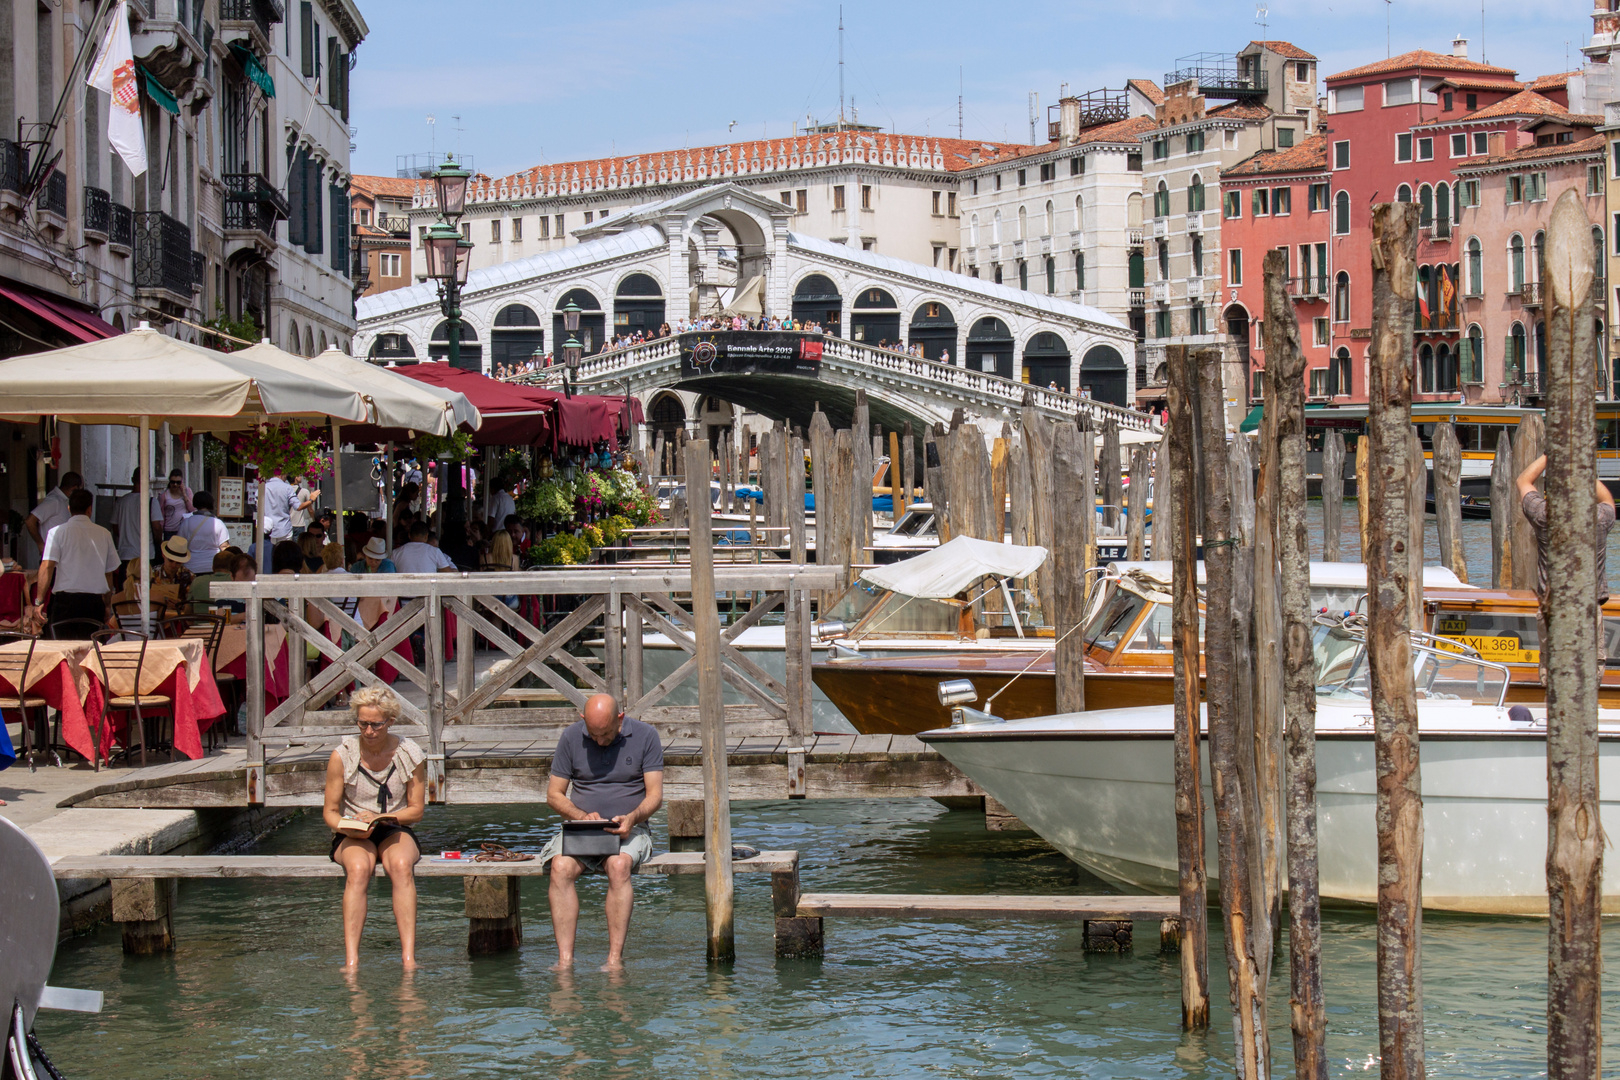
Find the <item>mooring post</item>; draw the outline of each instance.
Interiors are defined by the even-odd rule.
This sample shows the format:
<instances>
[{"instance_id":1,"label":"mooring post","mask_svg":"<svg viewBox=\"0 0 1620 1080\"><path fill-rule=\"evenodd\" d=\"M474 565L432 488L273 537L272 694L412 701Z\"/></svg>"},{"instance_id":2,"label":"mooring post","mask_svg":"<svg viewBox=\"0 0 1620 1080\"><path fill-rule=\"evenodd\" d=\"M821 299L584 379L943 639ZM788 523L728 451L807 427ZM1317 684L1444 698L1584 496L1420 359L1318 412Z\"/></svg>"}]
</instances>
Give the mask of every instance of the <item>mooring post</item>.
<instances>
[{"instance_id":1,"label":"mooring post","mask_svg":"<svg viewBox=\"0 0 1620 1080\"><path fill-rule=\"evenodd\" d=\"M1343 509L1345 445L1343 434L1336 429L1328 429L1323 436L1321 483L1323 534L1322 561L1338 562L1341 558L1342 513Z\"/></svg>"},{"instance_id":2,"label":"mooring post","mask_svg":"<svg viewBox=\"0 0 1620 1080\"><path fill-rule=\"evenodd\" d=\"M665 800L669 843L671 852L704 851L705 823L705 805L702 800L684 799Z\"/></svg>"},{"instance_id":3,"label":"mooring post","mask_svg":"<svg viewBox=\"0 0 1620 1080\"><path fill-rule=\"evenodd\" d=\"M1050 619L1057 637L1054 646L1054 671L1057 712L1082 711L1085 707L1085 644L1081 632L1072 632L1084 618L1084 583L1086 530L1080 527L1081 520L1095 514L1085 457L1089 455L1089 445L1082 445L1081 433L1074 425L1064 424L1055 427L1050 460L1051 492L1056 520L1069 524L1058 531L1051 561L1055 600Z\"/></svg>"},{"instance_id":4,"label":"mooring post","mask_svg":"<svg viewBox=\"0 0 1620 1080\"><path fill-rule=\"evenodd\" d=\"M1366 563L1369 543L1369 465L1371 440L1368 436L1364 435L1357 438L1355 466L1356 500L1359 530L1359 554L1361 562Z\"/></svg>"},{"instance_id":5,"label":"mooring post","mask_svg":"<svg viewBox=\"0 0 1620 1080\"><path fill-rule=\"evenodd\" d=\"M1532 591L1538 587L1538 552L1534 532L1525 516L1515 486L1509 490L1508 502L1511 526L1512 588ZM1526 413L1521 418L1513 439L1513 474L1514 479L1541 456L1545 445L1543 420L1538 413Z\"/></svg>"},{"instance_id":6,"label":"mooring post","mask_svg":"<svg viewBox=\"0 0 1620 1080\"><path fill-rule=\"evenodd\" d=\"M1194 437L1197 390L1187 345L1168 345L1170 427L1167 433L1166 482L1156 493L1155 555L1159 554L1157 537L1166 535L1166 552L1172 560L1173 676L1175 743L1175 805L1181 933L1180 952L1182 1019L1184 1030L1207 1029L1210 1021L1207 961L1207 889L1201 773L1200 656L1196 539L1199 531Z\"/></svg>"},{"instance_id":7,"label":"mooring post","mask_svg":"<svg viewBox=\"0 0 1620 1080\"><path fill-rule=\"evenodd\" d=\"M265 798L265 779L263 735L265 718L265 673L263 601L256 587L246 601L246 645L245 649L247 730L245 761L246 792L248 806L261 805Z\"/></svg>"},{"instance_id":8,"label":"mooring post","mask_svg":"<svg viewBox=\"0 0 1620 1080\"><path fill-rule=\"evenodd\" d=\"M866 563L870 561L869 549L872 538L872 493L874 466L872 454L871 423L865 390L857 389L851 429L852 443L851 527L852 533L850 540L851 560L856 563Z\"/></svg>"},{"instance_id":9,"label":"mooring post","mask_svg":"<svg viewBox=\"0 0 1620 1080\"><path fill-rule=\"evenodd\" d=\"M1491 568L1491 588L1513 588L1512 539L1512 523L1520 512L1516 495L1513 442L1505 427L1498 435L1490 478L1492 563Z\"/></svg>"},{"instance_id":10,"label":"mooring post","mask_svg":"<svg viewBox=\"0 0 1620 1080\"><path fill-rule=\"evenodd\" d=\"M468 954L474 956L491 954L519 947L522 941L522 932L519 876L464 876L464 911L469 923Z\"/></svg>"},{"instance_id":11,"label":"mooring post","mask_svg":"<svg viewBox=\"0 0 1620 1080\"><path fill-rule=\"evenodd\" d=\"M700 497L692 501L691 590L701 732L705 813L705 886L708 960L727 964L735 958L734 927L734 900L728 766L722 686L719 618L716 603L709 499ZM697 440L684 449L685 483L688 491L706 491L711 470L708 444Z\"/></svg>"},{"instance_id":12,"label":"mooring post","mask_svg":"<svg viewBox=\"0 0 1620 1080\"><path fill-rule=\"evenodd\" d=\"M899 432L891 430L888 434L888 444L889 464L888 475L891 494L892 517L896 520L903 514L910 499L910 495L904 484Z\"/></svg>"},{"instance_id":13,"label":"mooring post","mask_svg":"<svg viewBox=\"0 0 1620 1080\"><path fill-rule=\"evenodd\" d=\"M798 861L796 853L791 869L772 872L772 892L775 953L778 958L814 957L822 955L824 946L824 930L822 916L799 917L798 908L801 893Z\"/></svg>"},{"instance_id":14,"label":"mooring post","mask_svg":"<svg viewBox=\"0 0 1620 1080\"><path fill-rule=\"evenodd\" d=\"M1598 692L1601 666L1597 635L1601 620L1595 558L1597 487L1593 380L1594 337L1594 255L1590 223L1574 190L1566 190L1555 205L1545 250L1543 278L1550 286L1547 320L1549 382L1546 407L1548 464L1546 469L1548 590L1541 600L1547 636L1547 703L1548 837L1546 867L1549 904L1548 1031L1548 1080L1588 1080L1601 1074L1603 831L1600 827Z\"/></svg>"},{"instance_id":15,"label":"mooring post","mask_svg":"<svg viewBox=\"0 0 1620 1080\"><path fill-rule=\"evenodd\" d=\"M1145 445L1137 445L1131 452L1129 497L1126 525L1127 547L1127 560L1140 561L1144 558L1145 524L1150 487L1149 450Z\"/></svg>"},{"instance_id":16,"label":"mooring post","mask_svg":"<svg viewBox=\"0 0 1620 1080\"><path fill-rule=\"evenodd\" d=\"M1469 580L1461 533L1461 506L1460 485L1461 449L1451 422L1442 422L1435 425L1433 437L1433 484L1440 563L1465 583Z\"/></svg>"},{"instance_id":17,"label":"mooring post","mask_svg":"<svg viewBox=\"0 0 1620 1080\"><path fill-rule=\"evenodd\" d=\"M1117 531L1120 520L1120 507L1123 502L1124 487L1122 473L1123 465L1120 442L1120 432L1117 422L1111 417L1103 423L1101 435L1101 456L1098 468L1101 473L1099 485L1103 504L1103 523L1110 533Z\"/></svg>"},{"instance_id":18,"label":"mooring post","mask_svg":"<svg viewBox=\"0 0 1620 1080\"><path fill-rule=\"evenodd\" d=\"M120 926L124 952L129 955L158 955L174 951L172 912L177 890L177 881L172 878L113 878L110 883L112 920Z\"/></svg>"},{"instance_id":19,"label":"mooring post","mask_svg":"<svg viewBox=\"0 0 1620 1080\"><path fill-rule=\"evenodd\" d=\"M795 565L804 565L807 557L806 518L804 502L805 452L804 440L796 435L791 436L784 435L786 450L785 479L784 487L790 561Z\"/></svg>"},{"instance_id":20,"label":"mooring post","mask_svg":"<svg viewBox=\"0 0 1620 1080\"><path fill-rule=\"evenodd\" d=\"M906 508L916 497L916 455L915 438L909 419L903 426L903 441L901 449L901 473Z\"/></svg>"},{"instance_id":21,"label":"mooring post","mask_svg":"<svg viewBox=\"0 0 1620 1080\"><path fill-rule=\"evenodd\" d=\"M1415 266L1419 209L1410 203L1383 203L1372 209L1373 275L1372 349L1369 370L1369 475L1377 478L1359 501L1368 509L1369 541L1365 554L1368 584L1367 644L1374 726L1378 876L1377 964L1381 1073L1385 1080L1418 1080L1425 1075L1421 982L1422 870L1423 819L1409 602L1411 486L1407 481L1410 442Z\"/></svg>"}]
</instances>

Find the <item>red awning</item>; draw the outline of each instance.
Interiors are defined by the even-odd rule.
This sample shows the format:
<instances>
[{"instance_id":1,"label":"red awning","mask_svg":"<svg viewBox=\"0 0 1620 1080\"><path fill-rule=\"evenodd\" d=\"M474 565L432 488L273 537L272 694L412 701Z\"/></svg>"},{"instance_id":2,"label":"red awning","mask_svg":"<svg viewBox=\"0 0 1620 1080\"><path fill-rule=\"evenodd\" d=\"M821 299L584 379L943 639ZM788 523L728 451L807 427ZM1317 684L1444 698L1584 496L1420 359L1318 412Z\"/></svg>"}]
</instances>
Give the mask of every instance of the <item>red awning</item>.
<instances>
[{"instance_id":1,"label":"red awning","mask_svg":"<svg viewBox=\"0 0 1620 1080\"><path fill-rule=\"evenodd\" d=\"M121 332L92 313L76 307L70 303L26 286L16 285L0 285L0 295L61 330L75 342L86 343L116 336Z\"/></svg>"}]
</instances>

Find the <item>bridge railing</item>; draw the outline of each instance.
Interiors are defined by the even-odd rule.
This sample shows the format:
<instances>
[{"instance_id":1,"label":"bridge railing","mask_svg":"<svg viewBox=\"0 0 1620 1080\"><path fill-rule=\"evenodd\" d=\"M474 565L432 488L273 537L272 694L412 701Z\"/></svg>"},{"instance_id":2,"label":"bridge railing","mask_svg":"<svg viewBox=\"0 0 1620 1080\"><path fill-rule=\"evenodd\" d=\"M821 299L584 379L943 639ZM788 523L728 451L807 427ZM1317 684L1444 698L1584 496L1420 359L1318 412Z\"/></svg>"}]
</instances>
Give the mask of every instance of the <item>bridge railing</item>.
<instances>
[{"instance_id":1,"label":"bridge railing","mask_svg":"<svg viewBox=\"0 0 1620 1080\"><path fill-rule=\"evenodd\" d=\"M994 409L1019 408L1026 400L1040 411L1065 419L1083 413L1099 424L1111 418L1124 430L1158 431L1157 421L1149 414L1066 392L823 334L823 364L838 363L857 376L879 370L908 381L930 385L970 403ZM604 352L582 360L574 376L577 385L645 380L680 366L680 338L673 336L618 350ZM554 368L519 376L517 381L545 384L561 380L561 369Z\"/></svg>"},{"instance_id":2,"label":"bridge railing","mask_svg":"<svg viewBox=\"0 0 1620 1080\"><path fill-rule=\"evenodd\" d=\"M348 711L335 701L353 687L388 685L377 669L387 666L405 680L400 733L426 739L431 799L441 798L446 745L554 736L575 720L591 693L613 693L627 713L654 724L667 735L692 736L699 730L698 707L674 702L696 698L696 640L692 615L674 599L691 591L691 567L672 565L651 567L598 567L519 573L288 575L210 585L212 597L245 600L248 801L263 801L266 746L337 739L353 730ZM727 734L810 737L810 593L837 588L842 574L838 567L776 563L715 566L716 592L759 594L747 613L721 632L721 675L728 689ZM786 626L783 676L776 676L738 647L737 636L778 610ZM285 697L266 710L265 627L273 621L284 631L287 663ZM685 657L659 679L643 666L643 641L646 634L662 635ZM559 619L525 618L524 597L568 596L573 607ZM351 613L356 598L397 602L398 608L371 627ZM600 669L578 652L584 637L601 638ZM496 663L478 663L478 639L500 656ZM419 635L421 662L401 647ZM306 645L322 658L317 670L306 665Z\"/></svg>"}]
</instances>

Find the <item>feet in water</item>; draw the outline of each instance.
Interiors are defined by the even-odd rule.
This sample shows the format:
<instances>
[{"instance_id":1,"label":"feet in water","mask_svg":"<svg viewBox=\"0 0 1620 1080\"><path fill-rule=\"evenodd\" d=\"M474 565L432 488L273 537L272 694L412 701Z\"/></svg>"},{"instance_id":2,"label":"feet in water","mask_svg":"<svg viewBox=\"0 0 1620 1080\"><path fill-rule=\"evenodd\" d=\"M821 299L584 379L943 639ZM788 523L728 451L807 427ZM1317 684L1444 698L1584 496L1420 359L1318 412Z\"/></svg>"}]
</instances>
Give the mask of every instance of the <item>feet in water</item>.
<instances>
[{"instance_id":1,"label":"feet in water","mask_svg":"<svg viewBox=\"0 0 1620 1080\"><path fill-rule=\"evenodd\" d=\"M622 959L616 960L610 959L599 968L601 972L613 974L617 973L621 973L626 969Z\"/></svg>"},{"instance_id":2,"label":"feet in water","mask_svg":"<svg viewBox=\"0 0 1620 1080\"><path fill-rule=\"evenodd\" d=\"M555 972L570 972L573 968L573 959L571 956L565 957L559 956L557 962L550 966L548 970Z\"/></svg>"}]
</instances>

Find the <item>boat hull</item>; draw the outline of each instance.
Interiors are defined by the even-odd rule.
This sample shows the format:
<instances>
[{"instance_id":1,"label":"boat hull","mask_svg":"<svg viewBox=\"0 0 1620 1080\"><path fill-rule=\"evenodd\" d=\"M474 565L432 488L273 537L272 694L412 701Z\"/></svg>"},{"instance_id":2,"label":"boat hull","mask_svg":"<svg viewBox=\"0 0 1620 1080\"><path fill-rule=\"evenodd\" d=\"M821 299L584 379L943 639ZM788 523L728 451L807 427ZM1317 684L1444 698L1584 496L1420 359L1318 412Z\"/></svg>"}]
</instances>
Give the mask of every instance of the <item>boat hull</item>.
<instances>
[{"instance_id":1,"label":"boat hull","mask_svg":"<svg viewBox=\"0 0 1620 1080\"><path fill-rule=\"evenodd\" d=\"M1028 825L1091 872L1126 887L1155 892L1175 892L1178 884L1172 739L1165 734L925 739ZM1545 738L1528 734L1423 736L1422 749L1424 824L1424 906L1433 910L1545 917L1546 795ZM1353 905L1376 905L1376 840L1373 744L1370 733L1321 734L1317 753L1319 862L1323 901ZM1206 743L1204 755L1206 861L1212 890L1219 876ZM1600 791L1620 791L1620 740L1605 738L1601 744ZM1620 915L1620 864L1605 860L1603 913ZM1620 802L1606 797L1601 804L1602 824L1610 836L1620 834Z\"/></svg>"}]
</instances>

